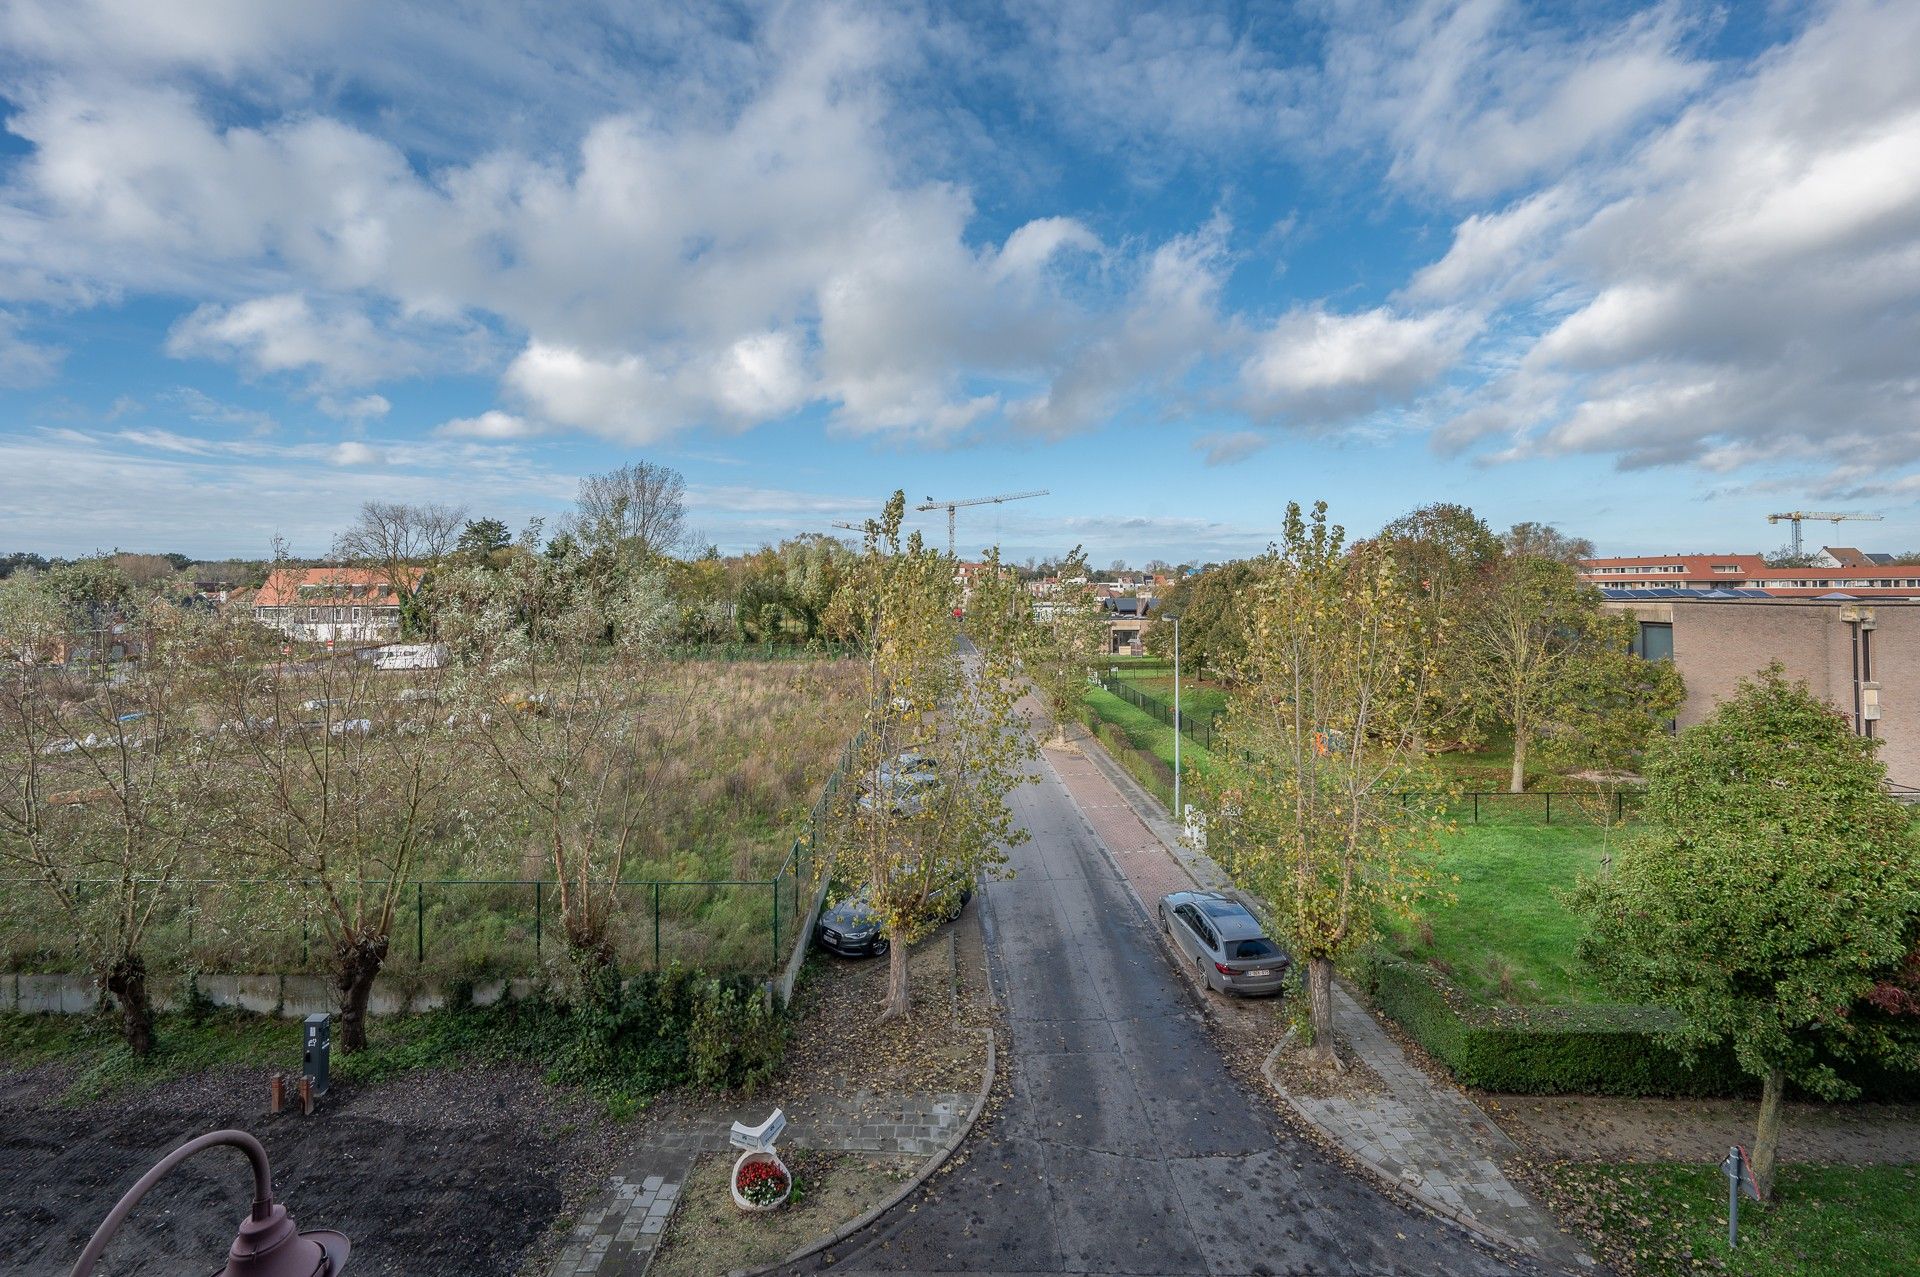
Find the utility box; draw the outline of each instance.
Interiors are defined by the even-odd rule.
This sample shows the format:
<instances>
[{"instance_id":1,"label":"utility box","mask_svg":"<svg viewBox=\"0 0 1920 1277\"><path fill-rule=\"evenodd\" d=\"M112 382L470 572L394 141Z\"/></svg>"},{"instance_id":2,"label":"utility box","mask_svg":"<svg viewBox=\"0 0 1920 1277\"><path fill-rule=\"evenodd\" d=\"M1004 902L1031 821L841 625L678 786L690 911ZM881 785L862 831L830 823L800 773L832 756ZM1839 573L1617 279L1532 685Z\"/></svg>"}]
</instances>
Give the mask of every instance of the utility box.
<instances>
[{"instance_id":1,"label":"utility box","mask_svg":"<svg viewBox=\"0 0 1920 1277\"><path fill-rule=\"evenodd\" d=\"M304 1045L302 1074L312 1080L312 1092L316 1095L324 1094L328 1089L331 1029L330 1016L323 1012L307 1015L303 1021Z\"/></svg>"}]
</instances>

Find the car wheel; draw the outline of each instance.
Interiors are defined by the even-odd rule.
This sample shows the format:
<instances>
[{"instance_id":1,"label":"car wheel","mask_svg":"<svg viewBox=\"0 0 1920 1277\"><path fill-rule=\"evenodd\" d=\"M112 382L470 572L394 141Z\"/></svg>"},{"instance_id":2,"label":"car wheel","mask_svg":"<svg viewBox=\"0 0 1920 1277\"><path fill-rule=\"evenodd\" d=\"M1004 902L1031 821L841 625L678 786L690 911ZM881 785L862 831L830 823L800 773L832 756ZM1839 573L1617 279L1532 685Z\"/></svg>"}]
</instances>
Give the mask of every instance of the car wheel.
<instances>
[{"instance_id":1,"label":"car wheel","mask_svg":"<svg viewBox=\"0 0 1920 1277\"><path fill-rule=\"evenodd\" d=\"M1209 989L1213 988L1213 980L1207 969L1207 965L1203 959L1196 957L1195 961L1197 974L1200 974L1204 985Z\"/></svg>"},{"instance_id":2,"label":"car wheel","mask_svg":"<svg viewBox=\"0 0 1920 1277\"><path fill-rule=\"evenodd\" d=\"M876 941L872 951L875 956L885 956L890 950L890 939L883 938Z\"/></svg>"},{"instance_id":3,"label":"car wheel","mask_svg":"<svg viewBox=\"0 0 1920 1277\"><path fill-rule=\"evenodd\" d=\"M1160 926L1164 934L1171 936L1171 929L1169 920L1164 907L1158 910Z\"/></svg>"}]
</instances>

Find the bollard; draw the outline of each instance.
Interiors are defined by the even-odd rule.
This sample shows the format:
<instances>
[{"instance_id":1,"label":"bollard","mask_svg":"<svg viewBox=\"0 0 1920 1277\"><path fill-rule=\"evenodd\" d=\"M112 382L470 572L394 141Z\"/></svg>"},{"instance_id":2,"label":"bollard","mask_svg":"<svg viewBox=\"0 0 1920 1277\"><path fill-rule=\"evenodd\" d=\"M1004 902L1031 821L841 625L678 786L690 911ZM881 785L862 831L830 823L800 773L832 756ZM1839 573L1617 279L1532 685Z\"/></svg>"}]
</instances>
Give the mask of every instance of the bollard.
<instances>
[{"instance_id":1,"label":"bollard","mask_svg":"<svg viewBox=\"0 0 1920 1277\"><path fill-rule=\"evenodd\" d=\"M272 1074L270 1081L270 1113L279 1114L284 1110L286 1096L285 1075L277 1071Z\"/></svg>"},{"instance_id":2,"label":"bollard","mask_svg":"<svg viewBox=\"0 0 1920 1277\"><path fill-rule=\"evenodd\" d=\"M303 1075L299 1080L298 1091L303 1115L311 1115L314 1111L314 1095L312 1078Z\"/></svg>"}]
</instances>

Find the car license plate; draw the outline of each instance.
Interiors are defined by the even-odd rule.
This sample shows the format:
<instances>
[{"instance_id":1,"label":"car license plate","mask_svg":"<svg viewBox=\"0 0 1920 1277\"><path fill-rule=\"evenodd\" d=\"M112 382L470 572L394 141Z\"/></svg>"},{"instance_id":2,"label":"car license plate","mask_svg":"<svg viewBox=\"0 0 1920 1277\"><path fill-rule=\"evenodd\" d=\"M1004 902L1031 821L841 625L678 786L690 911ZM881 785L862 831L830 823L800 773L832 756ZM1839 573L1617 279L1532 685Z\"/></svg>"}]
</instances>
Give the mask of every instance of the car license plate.
<instances>
[{"instance_id":1,"label":"car license plate","mask_svg":"<svg viewBox=\"0 0 1920 1277\"><path fill-rule=\"evenodd\" d=\"M1249 977L1262 977L1271 975L1273 973L1272 969L1254 969L1243 973Z\"/></svg>"}]
</instances>

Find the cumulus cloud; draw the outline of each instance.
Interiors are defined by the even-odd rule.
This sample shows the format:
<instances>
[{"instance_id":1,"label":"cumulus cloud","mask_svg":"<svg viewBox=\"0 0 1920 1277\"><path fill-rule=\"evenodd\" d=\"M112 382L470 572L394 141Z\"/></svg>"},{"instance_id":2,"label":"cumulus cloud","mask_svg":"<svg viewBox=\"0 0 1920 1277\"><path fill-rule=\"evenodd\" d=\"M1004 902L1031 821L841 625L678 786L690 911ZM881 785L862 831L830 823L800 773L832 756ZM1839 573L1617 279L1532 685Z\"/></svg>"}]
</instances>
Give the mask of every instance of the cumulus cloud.
<instances>
[{"instance_id":1,"label":"cumulus cloud","mask_svg":"<svg viewBox=\"0 0 1920 1277\"><path fill-rule=\"evenodd\" d=\"M391 410L391 402L382 395L371 393L344 399L325 394L317 400L317 406L329 416L356 424L360 424L386 416Z\"/></svg>"},{"instance_id":2,"label":"cumulus cloud","mask_svg":"<svg viewBox=\"0 0 1920 1277\"><path fill-rule=\"evenodd\" d=\"M1210 466L1228 465L1247 459L1268 445L1273 436L1254 431L1209 432L1196 439L1193 446L1202 453L1206 464Z\"/></svg>"},{"instance_id":3,"label":"cumulus cloud","mask_svg":"<svg viewBox=\"0 0 1920 1277\"><path fill-rule=\"evenodd\" d=\"M383 464L386 459L382 452L370 445L359 441L343 441L333 446L327 455L334 465L349 467L357 467Z\"/></svg>"},{"instance_id":4,"label":"cumulus cloud","mask_svg":"<svg viewBox=\"0 0 1920 1277\"><path fill-rule=\"evenodd\" d=\"M17 388L39 385L51 380L57 373L65 353L58 347L33 341L22 336L23 322L15 316L0 311L0 387Z\"/></svg>"},{"instance_id":5,"label":"cumulus cloud","mask_svg":"<svg viewBox=\"0 0 1920 1277\"><path fill-rule=\"evenodd\" d=\"M1579 195L1563 187L1462 225L1446 258L1416 278L1414 291L1436 298L1469 295L1502 271L1531 281L1510 317L1516 358L1450 420L1440 437L1453 448L1486 439L1494 457L1589 453L1617 456L1628 467L1688 463L1712 469L1792 459L1802 465L1907 464L1920 460L1911 351L1920 347L1920 92L1908 51L1920 43L1920 11L1909 5L1838 4L1740 78L1701 98L1615 163L1586 175Z\"/></svg>"},{"instance_id":6,"label":"cumulus cloud","mask_svg":"<svg viewBox=\"0 0 1920 1277\"><path fill-rule=\"evenodd\" d=\"M362 384L406 369L409 353L388 334L382 334L365 314L347 305L318 309L303 294L287 293L257 298L233 305L203 304L177 322L169 333L165 350L174 357L230 360L258 373L311 373L331 382ZM370 395L357 401L364 406L379 398Z\"/></svg>"},{"instance_id":7,"label":"cumulus cloud","mask_svg":"<svg viewBox=\"0 0 1920 1277\"><path fill-rule=\"evenodd\" d=\"M1340 423L1406 400L1435 383L1455 362L1475 331L1472 322L1451 310L1405 315L1384 307L1346 315L1310 306L1289 312L1260 334L1240 371L1243 402L1254 415L1308 425Z\"/></svg>"}]
</instances>

